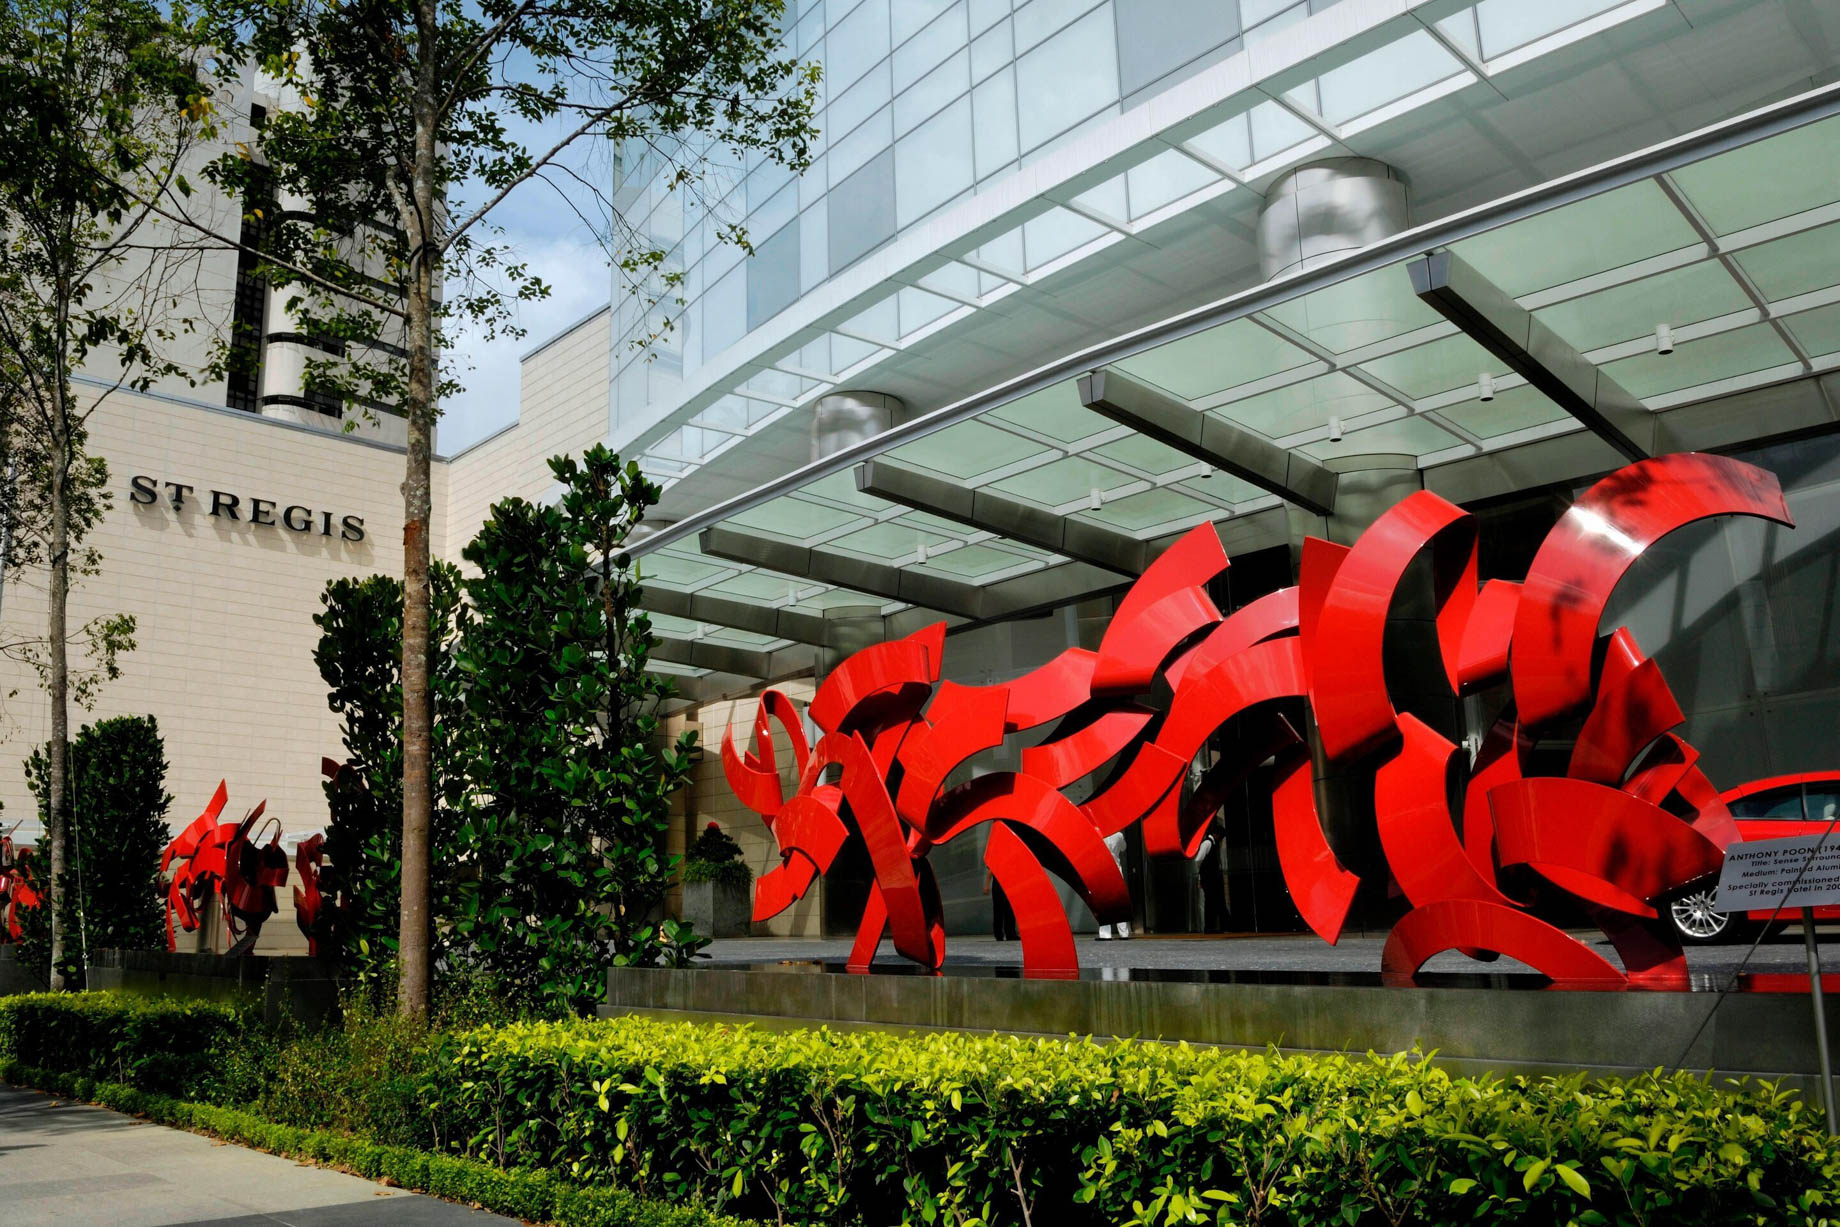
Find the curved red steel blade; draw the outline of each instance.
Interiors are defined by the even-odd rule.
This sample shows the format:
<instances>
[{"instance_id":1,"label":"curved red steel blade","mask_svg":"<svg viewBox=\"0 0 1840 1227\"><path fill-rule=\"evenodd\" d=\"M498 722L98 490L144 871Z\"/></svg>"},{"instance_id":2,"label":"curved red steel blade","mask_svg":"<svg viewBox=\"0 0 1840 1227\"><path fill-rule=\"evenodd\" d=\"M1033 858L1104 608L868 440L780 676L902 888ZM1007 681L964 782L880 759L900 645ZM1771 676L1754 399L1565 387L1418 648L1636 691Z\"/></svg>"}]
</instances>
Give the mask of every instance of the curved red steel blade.
<instances>
[{"instance_id":1,"label":"curved red steel blade","mask_svg":"<svg viewBox=\"0 0 1840 1227\"><path fill-rule=\"evenodd\" d=\"M725 776L732 790L744 806L761 816L770 830L775 815L784 802L772 731L772 722L777 721L785 732L793 757L795 775L801 775L810 752L794 700L776 688L770 688L761 693L755 716L753 734L756 752L738 753L734 744L732 723L724 728L721 755Z\"/></svg>"},{"instance_id":2,"label":"curved red steel blade","mask_svg":"<svg viewBox=\"0 0 1840 1227\"><path fill-rule=\"evenodd\" d=\"M1106 763L1125 751L1144 730L1156 713L1130 702L1096 711L1092 718L1075 731L1021 751L1020 762L1023 773L1042 779L1056 787L1065 787L1096 772Z\"/></svg>"},{"instance_id":3,"label":"curved red steel blade","mask_svg":"<svg viewBox=\"0 0 1840 1227\"><path fill-rule=\"evenodd\" d=\"M854 733L832 733L820 740L807 769L836 763L842 767L839 785L866 846L888 911L889 929L897 952L925 966L936 966L927 920L913 858L909 854L904 831L883 778L860 735Z\"/></svg>"},{"instance_id":4,"label":"curved red steel blade","mask_svg":"<svg viewBox=\"0 0 1840 1227\"><path fill-rule=\"evenodd\" d=\"M1684 722L1685 717L1654 659L1646 659L1599 687L1593 706L1575 742L1567 773L1570 777L1612 786L1621 784L1626 773L1642 752L1669 730Z\"/></svg>"},{"instance_id":5,"label":"curved red steel blade","mask_svg":"<svg viewBox=\"0 0 1840 1227\"><path fill-rule=\"evenodd\" d=\"M1594 910L1593 918L1615 947L1631 987L1655 991L1687 991L1691 987L1689 969L1679 938L1668 924L1648 922L1619 911L1599 908Z\"/></svg>"},{"instance_id":6,"label":"curved red steel blade","mask_svg":"<svg viewBox=\"0 0 1840 1227\"><path fill-rule=\"evenodd\" d=\"M1231 718L1261 703L1303 697L1307 692L1302 641L1295 637L1265 640L1224 658L1204 669L1191 669L1171 702L1168 716L1153 743L1187 764L1199 752L1208 737Z\"/></svg>"},{"instance_id":7,"label":"curved red steel blade","mask_svg":"<svg viewBox=\"0 0 1840 1227\"><path fill-rule=\"evenodd\" d=\"M1078 978L1079 968L1077 953L1069 924L1051 879L1023 840L1001 822L991 825L984 861L1012 906L1022 947L1024 975L1033 978Z\"/></svg>"},{"instance_id":8,"label":"curved red steel blade","mask_svg":"<svg viewBox=\"0 0 1840 1227\"><path fill-rule=\"evenodd\" d=\"M887 929L887 910L885 900L878 884L871 882L869 893L846 964L847 972L860 974L869 972Z\"/></svg>"},{"instance_id":9,"label":"curved red steel blade","mask_svg":"<svg viewBox=\"0 0 1840 1227\"><path fill-rule=\"evenodd\" d=\"M1323 832L1315 801L1311 764L1308 752L1298 751L1280 760L1278 782L1272 798L1276 844L1281 871L1294 903L1312 931L1329 944L1336 944L1361 880L1338 861Z\"/></svg>"},{"instance_id":10,"label":"curved red steel blade","mask_svg":"<svg viewBox=\"0 0 1840 1227\"><path fill-rule=\"evenodd\" d=\"M782 863L756 880L753 920L762 922L777 915L806 894L817 874L827 872L850 834L836 808L840 794L829 788L821 795L801 792L788 800L776 819L774 830Z\"/></svg>"},{"instance_id":11,"label":"curved red steel blade","mask_svg":"<svg viewBox=\"0 0 1840 1227\"><path fill-rule=\"evenodd\" d=\"M1148 688L1158 668L1180 642L1221 617L1206 593L1204 585L1230 565L1213 524L1203 523L1188 532L1153 561L1122 598L1103 637L1091 685L1092 693L1134 693Z\"/></svg>"},{"instance_id":12,"label":"curved red steel blade","mask_svg":"<svg viewBox=\"0 0 1840 1227\"><path fill-rule=\"evenodd\" d=\"M1493 820L1488 801L1489 790L1498 785L1522 778L1531 742L1522 732L1510 704L1498 717L1479 748L1466 784L1462 812L1462 841L1465 854L1479 876L1499 890Z\"/></svg>"},{"instance_id":13,"label":"curved red steel blade","mask_svg":"<svg viewBox=\"0 0 1840 1227\"><path fill-rule=\"evenodd\" d=\"M1397 717L1402 740L1397 752L1376 771L1374 786L1376 824L1389 869L1404 895L1416 907L1441 900L1470 899L1508 906L1513 904L1468 858L1449 807L1462 771L1457 747L1408 713Z\"/></svg>"},{"instance_id":14,"label":"curved red steel blade","mask_svg":"<svg viewBox=\"0 0 1840 1227\"><path fill-rule=\"evenodd\" d=\"M1006 732L1025 731L1065 716L1087 701L1091 693L1091 680L1099 658L1097 653L1082 648L1069 648L1047 663L1008 683L1009 701L1006 716Z\"/></svg>"},{"instance_id":15,"label":"curved red steel blade","mask_svg":"<svg viewBox=\"0 0 1840 1227\"><path fill-rule=\"evenodd\" d=\"M1256 599L1230 614L1203 639L1192 652L1181 657L1165 671L1165 677L1172 690L1179 688L1184 678L1192 671L1205 671L1224 659L1259 643L1297 630L1299 625L1299 588L1291 587L1278 590Z\"/></svg>"},{"instance_id":16,"label":"curved red steel blade","mask_svg":"<svg viewBox=\"0 0 1840 1227\"><path fill-rule=\"evenodd\" d=\"M1178 589L1152 604L1136 609L1126 623L1122 607L1113 619L1102 642L1092 687L1094 695L1120 695L1140 693L1148 689L1163 665L1181 645L1220 620L1219 611L1201 587Z\"/></svg>"},{"instance_id":17,"label":"curved red steel blade","mask_svg":"<svg viewBox=\"0 0 1840 1227\"><path fill-rule=\"evenodd\" d=\"M1489 951L1518 960L1549 978L1557 986L1603 989L1624 989L1628 984L1621 971L1590 948L1554 926L1514 907L1473 899L1451 899L1413 908L1392 927L1382 954L1382 977L1390 984L1412 985L1422 966L1436 955L1451 950L1473 949Z\"/></svg>"},{"instance_id":18,"label":"curved red steel blade","mask_svg":"<svg viewBox=\"0 0 1840 1227\"><path fill-rule=\"evenodd\" d=\"M1676 784L1675 791L1696 815L1689 825L1722 849L1740 840L1742 836L1720 792L1698 766L1690 766Z\"/></svg>"},{"instance_id":19,"label":"curved red steel blade","mask_svg":"<svg viewBox=\"0 0 1840 1227\"><path fill-rule=\"evenodd\" d=\"M1321 603L1311 644L1311 701L1325 755L1335 763L1375 750L1395 734L1394 709L1386 684L1382 655L1389 609L1406 569L1425 548L1433 546L1438 635L1448 678L1455 691L1461 635L1476 598L1475 521L1466 512L1433 493L1420 490L1394 505L1363 533L1336 570Z\"/></svg>"},{"instance_id":20,"label":"curved red steel blade","mask_svg":"<svg viewBox=\"0 0 1840 1227\"><path fill-rule=\"evenodd\" d=\"M949 681L941 683L926 714L906 736L898 757L903 773L896 797L896 811L916 829L925 829L927 812L948 774L976 754L1003 744L1009 693L1004 686L965 687Z\"/></svg>"},{"instance_id":21,"label":"curved red steel blade","mask_svg":"<svg viewBox=\"0 0 1840 1227\"><path fill-rule=\"evenodd\" d=\"M1070 883L1102 922L1130 919L1131 907L1128 887L1102 836L1079 809L1059 791L1033 776L999 772L982 776L953 791L939 808L943 824L933 841L940 845L985 822L1008 823L1037 832L1063 857L1074 875ZM1018 919L1022 916L1021 904L1012 897Z\"/></svg>"},{"instance_id":22,"label":"curved red steel blade","mask_svg":"<svg viewBox=\"0 0 1840 1227\"><path fill-rule=\"evenodd\" d=\"M1717 845L1674 815L1616 789L1587 781L1554 777L1525 779L1500 785L1488 794L1495 821L1498 855L1503 866L1525 864L1570 893L1601 906L1650 918L1657 916L1650 900L1717 871L1724 856Z\"/></svg>"},{"instance_id":23,"label":"curved red steel blade","mask_svg":"<svg viewBox=\"0 0 1840 1227\"><path fill-rule=\"evenodd\" d=\"M945 630L944 622L932 624L902 639L872 645L848 656L830 672L809 705L808 714L818 727L828 733L855 730L851 717L870 698L914 683L929 687L939 679Z\"/></svg>"},{"instance_id":24,"label":"curved red steel blade","mask_svg":"<svg viewBox=\"0 0 1840 1227\"><path fill-rule=\"evenodd\" d=\"M1185 776L1189 761L1166 750L1153 741L1141 744L1127 767L1099 793L1079 807L1102 836L1121 831L1153 811Z\"/></svg>"},{"instance_id":25,"label":"curved red steel blade","mask_svg":"<svg viewBox=\"0 0 1840 1227\"><path fill-rule=\"evenodd\" d=\"M1674 792L1687 774L1698 763L1699 751L1677 735L1668 732L1653 746L1622 786L1623 790L1643 801L1660 805Z\"/></svg>"},{"instance_id":26,"label":"curved red steel blade","mask_svg":"<svg viewBox=\"0 0 1840 1227\"><path fill-rule=\"evenodd\" d=\"M1457 660L1456 680L1459 693L1467 693L1492 683L1507 674L1511 639L1522 586L1519 582L1491 579L1482 585L1460 638Z\"/></svg>"},{"instance_id":27,"label":"curved red steel blade","mask_svg":"<svg viewBox=\"0 0 1840 1227\"><path fill-rule=\"evenodd\" d=\"M1633 463L1602 479L1575 502L1545 539L1529 568L1515 622L1509 673L1523 722L1535 729L1578 711L1592 696L1593 649L1602 615L1612 592L1635 559L1665 535L1689 523L1718 515L1750 515L1793 526L1776 477L1759 468L1729 458L1695 453L1679 453Z\"/></svg>"}]
</instances>

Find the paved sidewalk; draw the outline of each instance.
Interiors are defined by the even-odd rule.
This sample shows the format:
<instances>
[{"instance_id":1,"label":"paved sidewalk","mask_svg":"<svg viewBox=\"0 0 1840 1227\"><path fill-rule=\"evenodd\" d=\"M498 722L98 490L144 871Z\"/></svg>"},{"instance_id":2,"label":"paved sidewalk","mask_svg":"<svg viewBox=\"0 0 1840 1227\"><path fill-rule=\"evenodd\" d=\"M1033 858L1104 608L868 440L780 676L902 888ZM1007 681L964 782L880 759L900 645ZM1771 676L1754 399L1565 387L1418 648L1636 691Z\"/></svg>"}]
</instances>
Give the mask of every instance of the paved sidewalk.
<instances>
[{"instance_id":1,"label":"paved sidewalk","mask_svg":"<svg viewBox=\"0 0 1840 1227\"><path fill-rule=\"evenodd\" d=\"M266 1227L275 1223L305 1227L515 1227L517 1221L196 1135L136 1120L110 1111L0 1084L0 1224L40 1227L148 1227L183 1224L192 1227Z\"/></svg>"}]
</instances>

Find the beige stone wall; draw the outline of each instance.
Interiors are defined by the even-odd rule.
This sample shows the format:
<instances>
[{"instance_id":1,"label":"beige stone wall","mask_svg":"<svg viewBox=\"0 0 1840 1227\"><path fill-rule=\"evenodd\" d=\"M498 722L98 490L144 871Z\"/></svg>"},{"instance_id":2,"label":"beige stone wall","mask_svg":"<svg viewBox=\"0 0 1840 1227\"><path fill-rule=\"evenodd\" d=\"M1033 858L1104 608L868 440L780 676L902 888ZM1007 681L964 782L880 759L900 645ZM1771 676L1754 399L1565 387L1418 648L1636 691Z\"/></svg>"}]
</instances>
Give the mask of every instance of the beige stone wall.
<instances>
[{"instance_id":1,"label":"beige stone wall","mask_svg":"<svg viewBox=\"0 0 1840 1227\"><path fill-rule=\"evenodd\" d=\"M250 414L118 392L91 418L91 449L109 463L113 506L89 540L103 555L100 573L82 580L70 601L73 628L98 615L125 611L137 618L136 649L124 657L122 677L104 685L93 712L72 711L72 727L106 716L153 714L164 735L175 828L199 814L221 778L229 783L230 811L239 815L262 799L287 833L319 828L326 819L319 758L340 753L339 733L310 654L318 634L311 620L328 579L400 569L402 454L396 451L293 428ZM27 831L37 828L35 807L24 780L23 759L48 735L48 708L34 671L16 660L0 660L6 703L5 741L0 744L0 796L8 823L29 816ZM42 572L8 583L0 618L7 640L42 636L46 605ZM130 500L130 479L137 475L194 487L176 510L164 485L151 505ZM313 511L309 531L251 522L255 499L271 500L262 515L278 519L290 504ZM264 936L265 950L297 943L289 899ZM211 517L212 490L238 498L236 521L226 503ZM363 541L342 539L342 519L362 518ZM437 507L444 501L446 475L438 466L434 479Z\"/></svg>"},{"instance_id":2,"label":"beige stone wall","mask_svg":"<svg viewBox=\"0 0 1840 1227\"><path fill-rule=\"evenodd\" d=\"M72 628L100 614L127 612L137 618L136 649L123 658L123 677L104 685L93 712L72 711L72 728L108 715L153 714L165 737L175 830L200 813L220 779L228 781L232 815L263 800L288 834L316 830L326 821L319 760L342 753L336 724L312 658L321 592L330 578L379 572L400 575L402 451L213 406L222 386L147 395L114 393L91 418L91 449L108 462L114 505L89 541L102 553L101 571L76 588L70 608ZM577 453L606 436L610 315L604 310L546 346L523 370L520 424L433 470L434 554L456 560L496 500L512 495L542 500L554 486L545 462L554 453ZM0 824L28 819L21 836L35 838L37 812L24 780L23 760L48 734L48 710L35 673L20 660L1 657ZM0 632L7 642L44 634L44 573L35 571L7 584L0 598ZM680 804L674 851L707 808L725 821L732 806L713 750ZM261 950L278 952L300 947L286 890L279 914L264 932ZM310 530L250 522L255 498L277 522L289 505L312 509ZM150 505L132 502L129 482L137 475L154 479L157 497ZM213 490L237 497L237 517L211 516ZM363 541L341 539L342 517L362 518ZM736 835L761 843L759 822L744 814ZM193 487L175 510L166 481ZM671 735L695 718L679 715Z\"/></svg>"},{"instance_id":3,"label":"beige stone wall","mask_svg":"<svg viewBox=\"0 0 1840 1227\"><path fill-rule=\"evenodd\" d=\"M549 456L580 452L607 437L611 311L603 310L545 346L523 364L518 424L451 459L440 549L457 561L496 501L515 495L540 502L555 485L546 464Z\"/></svg>"}]
</instances>

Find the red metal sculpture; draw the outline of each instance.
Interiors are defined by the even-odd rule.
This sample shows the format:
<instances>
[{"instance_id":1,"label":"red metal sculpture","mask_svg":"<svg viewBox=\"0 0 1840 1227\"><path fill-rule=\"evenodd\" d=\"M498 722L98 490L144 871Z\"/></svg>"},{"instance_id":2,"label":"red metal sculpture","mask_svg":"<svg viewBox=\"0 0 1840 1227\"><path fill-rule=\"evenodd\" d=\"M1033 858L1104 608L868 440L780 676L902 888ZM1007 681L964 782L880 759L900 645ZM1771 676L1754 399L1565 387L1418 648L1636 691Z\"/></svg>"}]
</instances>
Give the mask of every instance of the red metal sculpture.
<instances>
[{"instance_id":1,"label":"red metal sculpture","mask_svg":"<svg viewBox=\"0 0 1840 1227\"><path fill-rule=\"evenodd\" d=\"M724 738L723 765L737 796L774 831L783 863L759 880L753 917L765 921L802 896L853 838L865 847L875 876L849 965L865 971L885 935L906 958L937 969L945 948L928 851L987 825L984 861L1016 911L1026 975L1077 976L1077 952L1051 876L1063 877L1103 923L1129 919L1132 901L1103 839L1136 824L1151 855L1192 858L1225 789L1268 761L1274 766L1273 820L1281 870L1306 924L1333 944L1364 882L1409 904L1383 950L1384 978L1409 984L1429 958L1446 950L1517 959L1565 985L1684 989L1686 963L1673 933L1656 925L1655 899L1716 870L1735 829L1691 746L1672 732L1685 718L1657 668L1624 629L1600 636L1601 615L1618 580L1643 550L1674 529L1707 516L1748 515L1793 524L1773 476L1728 458L1686 453L1631 464L1586 490L1539 549L1524 582L1478 581L1475 519L1431 492L1417 492L1383 514L1351 548L1307 539L1298 583L1223 617L1205 588L1229 563L1212 525L1198 526L1161 555L1122 599L1097 653L1074 649L1007 685L939 684L944 624L852 655L824 681L807 712L824 736L809 749L794 702L776 689L763 694L750 752ZM1352 814L1369 813L1383 864L1346 864L1320 822L1317 778L1301 731L1314 724L1323 769ZM1443 695L1396 695L1390 679L1402 585L1430 578L1414 605L1432 621L1414 688ZM1020 768L944 787L955 771L1014 734L1059 721L1050 736L1020 752ZM1454 728L1455 697L1499 687L1503 705L1472 761ZM1534 912L1557 900L1593 916L1619 953L1621 969ZM1573 744L1563 776L1535 771L1532 735ZM1190 787L1189 768L1231 721L1230 748ZM792 747L794 790L786 795L775 753L774 722ZM1076 806L1061 790L1102 778L1085 803Z\"/></svg>"},{"instance_id":2,"label":"red metal sculpture","mask_svg":"<svg viewBox=\"0 0 1840 1227\"><path fill-rule=\"evenodd\" d=\"M16 848L13 838L18 823L0 839L0 944L23 941L24 935L24 913L41 905L42 901L33 870L33 848Z\"/></svg>"},{"instance_id":3,"label":"red metal sculpture","mask_svg":"<svg viewBox=\"0 0 1840 1227\"><path fill-rule=\"evenodd\" d=\"M227 782L221 782L206 810L169 844L162 855L161 871L174 873L167 892L167 922L168 950L176 950L175 916L179 927L190 933L199 929L208 900L214 896L220 900L230 955L241 954L252 948L267 917L276 912L276 889L287 882L288 862L280 846L278 822L266 844L257 844L250 833L265 812L266 802L260 803L238 823L218 821L227 803Z\"/></svg>"}]
</instances>

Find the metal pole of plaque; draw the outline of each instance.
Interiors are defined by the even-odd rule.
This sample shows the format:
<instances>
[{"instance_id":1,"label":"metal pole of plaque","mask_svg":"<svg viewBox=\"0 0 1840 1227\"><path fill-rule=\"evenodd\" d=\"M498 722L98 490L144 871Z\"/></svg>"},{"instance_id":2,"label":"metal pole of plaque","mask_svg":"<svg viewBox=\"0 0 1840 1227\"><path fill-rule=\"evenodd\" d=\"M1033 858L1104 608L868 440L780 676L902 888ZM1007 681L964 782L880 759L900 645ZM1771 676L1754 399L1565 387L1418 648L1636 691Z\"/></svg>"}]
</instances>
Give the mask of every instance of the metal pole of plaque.
<instances>
[{"instance_id":1,"label":"metal pole of plaque","mask_svg":"<svg viewBox=\"0 0 1840 1227\"><path fill-rule=\"evenodd\" d=\"M1717 888L1716 905L1719 911L1740 915L1750 911L1767 910L1773 917L1791 909L1800 909L1810 986L1821 1100L1830 1134L1840 1134L1840 1113L1836 1104L1814 912L1817 907L1840 906L1840 840L1830 847L1828 841L1833 826L1818 836L1732 842L1726 849Z\"/></svg>"},{"instance_id":2,"label":"metal pole of plaque","mask_svg":"<svg viewBox=\"0 0 1840 1227\"><path fill-rule=\"evenodd\" d=\"M1840 1133L1840 1115L1837 1111L1831 1066L1821 973L1815 929L1814 908L1805 905L1801 910L1815 1028L1821 1096L1830 1135Z\"/></svg>"}]
</instances>

